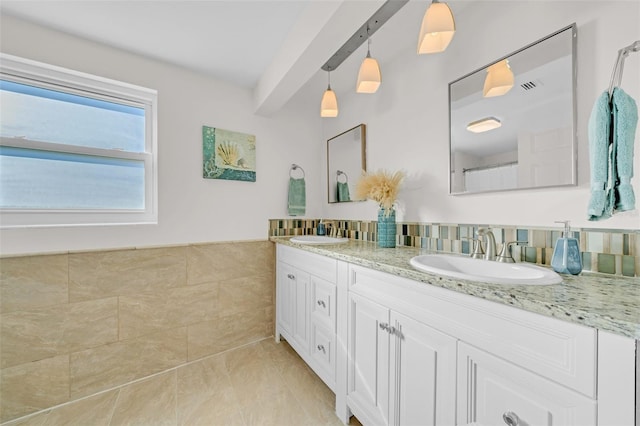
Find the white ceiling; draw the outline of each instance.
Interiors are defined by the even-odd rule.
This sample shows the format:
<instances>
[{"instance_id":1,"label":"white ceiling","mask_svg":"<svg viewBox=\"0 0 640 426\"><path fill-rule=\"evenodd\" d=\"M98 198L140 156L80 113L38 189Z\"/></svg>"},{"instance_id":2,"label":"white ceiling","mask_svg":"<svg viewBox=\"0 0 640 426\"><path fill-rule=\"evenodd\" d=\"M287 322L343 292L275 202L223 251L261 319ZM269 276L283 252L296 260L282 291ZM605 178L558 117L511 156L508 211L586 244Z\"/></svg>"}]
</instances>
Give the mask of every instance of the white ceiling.
<instances>
[{"instance_id":1,"label":"white ceiling","mask_svg":"<svg viewBox=\"0 0 640 426\"><path fill-rule=\"evenodd\" d=\"M0 11L59 30L139 54L186 67L247 88L254 87L308 2L298 1L103 1L96 0L74 1L27 1L3 0L0 4Z\"/></svg>"},{"instance_id":2,"label":"white ceiling","mask_svg":"<svg viewBox=\"0 0 640 426\"><path fill-rule=\"evenodd\" d=\"M197 71L254 91L255 111L266 115L282 107L298 90L315 77L325 73L319 69L342 45L383 4L384 0L136 0L1 0L0 13L10 15L61 31ZM422 15L428 4L428 0L413 0L397 13L409 20L409 25L394 26L401 31L387 31L384 44L391 47L415 44ZM375 55L382 65L385 60L384 49L379 49ZM395 49L390 47L385 55L392 58ZM384 26L372 39L384 31Z\"/></svg>"}]
</instances>

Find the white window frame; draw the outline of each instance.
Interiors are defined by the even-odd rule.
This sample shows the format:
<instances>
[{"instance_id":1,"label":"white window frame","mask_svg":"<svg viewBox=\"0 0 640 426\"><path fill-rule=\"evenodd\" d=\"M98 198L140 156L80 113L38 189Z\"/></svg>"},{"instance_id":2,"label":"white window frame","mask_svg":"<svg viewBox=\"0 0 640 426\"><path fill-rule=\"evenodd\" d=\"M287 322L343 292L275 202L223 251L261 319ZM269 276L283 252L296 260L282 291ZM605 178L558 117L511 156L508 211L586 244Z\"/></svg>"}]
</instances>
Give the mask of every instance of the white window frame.
<instances>
[{"instance_id":1,"label":"white window frame","mask_svg":"<svg viewBox=\"0 0 640 426\"><path fill-rule=\"evenodd\" d=\"M0 228L109 225L158 224L157 113L157 90L150 89L101 77L10 55L0 52L0 73L2 78L20 83L35 84L46 89L48 85L55 85L58 91L62 85L67 93L84 94L99 99L118 102L144 108L145 112L145 152L135 153L115 150L68 145L9 138L0 138L0 145L5 146L37 149L42 148L59 152L144 161L145 173L145 210L75 209L71 210L19 209L0 209Z\"/></svg>"}]
</instances>

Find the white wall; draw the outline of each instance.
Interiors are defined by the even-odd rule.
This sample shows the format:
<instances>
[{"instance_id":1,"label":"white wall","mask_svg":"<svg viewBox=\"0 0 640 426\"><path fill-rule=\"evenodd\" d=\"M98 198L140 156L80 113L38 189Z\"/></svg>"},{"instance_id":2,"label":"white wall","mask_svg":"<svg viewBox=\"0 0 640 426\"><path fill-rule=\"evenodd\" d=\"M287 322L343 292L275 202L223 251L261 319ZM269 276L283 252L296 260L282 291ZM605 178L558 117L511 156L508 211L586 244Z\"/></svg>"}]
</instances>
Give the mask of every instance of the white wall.
<instances>
[{"instance_id":1,"label":"white wall","mask_svg":"<svg viewBox=\"0 0 640 426\"><path fill-rule=\"evenodd\" d=\"M360 123L367 124L367 168L404 169L409 175L401 195L399 220L452 223L482 223L512 225L555 226L553 220L570 219L574 226L622 229L640 229L639 211L618 215L604 222L587 222L586 207L589 197L589 172L587 122L595 98L606 89L618 49L640 38L640 1L528 1L468 2L456 16L457 32L446 53L417 56L414 49L420 22L427 5L425 1L410 1L374 35L371 54L384 45L385 33L402 32L411 43L390 46L395 52L391 60L382 63L383 85L375 95L357 95L350 89L338 91L341 77L352 87L367 46L363 46L332 74L332 87L339 92L340 116L336 119L318 119L319 100L326 85L326 73L320 71L283 110L269 118L253 115L252 92L201 75L4 16L0 17L0 51L157 89L159 93L159 226L98 227L0 230L0 254L11 254L158 245L267 238L267 219L286 217L286 189L289 166L295 162L305 168L307 179L307 217L376 220L377 206L372 202L327 204L325 140ZM448 196L448 82L574 22L578 25L578 187L458 196ZM201 179L201 125L209 125L257 135L257 183ZM626 60L623 87L635 99L640 101L640 54L632 54ZM636 143L634 188L640 200L640 144ZM466 2L451 1L454 8Z\"/></svg>"},{"instance_id":2,"label":"white wall","mask_svg":"<svg viewBox=\"0 0 640 426\"><path fill-rule=\"evenodd\" d=\"M358 95L349 90L338 92L340 114L337 119L324 121L324 139L360 123L367 124L367 167L371 171L383 168L391 170L404 169L408 175L400 200L399 220L450 223L481 223L510 225L555 226L554 220L571 220L573 226L624 229L640 229L639 211L621 214L602 222L588 222L586 212L589 196L589 166L587 124L593 102L607 88L618 50L640 39L640 1L499 1L491 2L468 2L456 16L457 31L451 45L443 54L417 56L415 52L415 41L408 46L383 46L398 50L392 62L381 63L383 82L376 95ZM552 189L511 191L502 193L455 196L448 195L448 83L555 31L573 23L577 23L577 100L578 186ZM421 18L427 6L424 2L409 2L374 35L372 49L374 58L387 32L412 32L416 41ZM323 205L323 217L375 220L377 207L373 201L358 203ZM640 52L626 58L622 88L640 103ZM332 74L332 81L347 70L354 69L353 79L366 50L359 49ZM640 129L636 134L635 177L632 181L640 207ZM452 1L452 9L463 4Z\"/></svg>"},{"instance_id":3,"label":"white wall","mask_svg":"<svg viewBox=\"0 0 640 426\"><path fill-rule=\"evenodd\" d=\"M268 219L286 217L286 198L290 163L297 163L305 169L307 178L307 215L317 215L325 198L320 181L320 163L313 147L317 146L321 129L316 103L311 107L305 102L295 101L269 119L254 114L252 92L174 66L144 58L36 26L4 15L1 21L0 50L7 53L156 89L159 94L159 225L23 229L1 230L0 235L0 253L4 255L75 250L149 246L214 241L265 239L268 234ZM202 179L202 124L256 135L257 165L257 179L256 183Z\"/></svg>"}]
</instances>

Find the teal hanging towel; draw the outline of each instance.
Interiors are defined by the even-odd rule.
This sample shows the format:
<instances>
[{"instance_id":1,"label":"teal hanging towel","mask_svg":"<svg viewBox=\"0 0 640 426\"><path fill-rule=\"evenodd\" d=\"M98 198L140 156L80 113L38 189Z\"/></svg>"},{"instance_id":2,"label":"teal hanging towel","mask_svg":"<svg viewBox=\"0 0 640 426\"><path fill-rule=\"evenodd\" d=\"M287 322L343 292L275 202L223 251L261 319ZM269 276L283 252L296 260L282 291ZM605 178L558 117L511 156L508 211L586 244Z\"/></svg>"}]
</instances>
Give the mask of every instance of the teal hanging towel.
<instances>
[{"instance_id":1,"label":"teal hanging towel","mask_svg":"<svg viewBox=\"0 0 640 426\"><path fill-rule=\"evenodd\" d=\"M303 216L306 212L306 194L305 173L303 168L296 164L292 164L289 172L290 180L289 178L288 195L287 208L289 216ZM302 178L297 178L293 177L293 172L299 169L302 173Z\"/></svg>"},{"instance_id":2,"label":"teal hanging towel","mask_svg":"<svg viewBox=\"0 0 640 426\"><path fill-rule=\"evenodd\" d=\"M345 172L341 170L337 170L336 175L336 179L337 183L336 188L336 200L339 202L346 202L351 201L350 196L348 182L348 176ZM344 182L340 182L340 177L344 178Z\"/></svg>"},{"instance_id":3,"label":"teal hanging towel","mask_svg":"<svg viewBox=\"0 0 640 426\"><path fill-rule=\"evenodd\" d=\"M599 220L608 218L615 212L621 212L635 209L635 196L631 181L633 174L633 159L635 135L638 119L637 102L620 88L625 58L632 52L640 52L640 39L630 45L619 50L608 90L597 99L592 111L588 125L591 173L591 197L588 208L588 220Z\"/></svg>"},{"instance_id":4,"label":"teal hanging towel","mask_svg":"<svg viewBox=\"0 0 640 426\"><path fill-rule=\"evenodd\" d=\"M613 207L612 203L608 201L611 192L610 167L611 154L610 139L611 113L608 93L605 92L598 97L593 107L588 124L588 129L589 149L591 172L591 195L588 207L588 220L595 221L605 219L611 216Z\"/></svg>"},{"instance_id":5,"label":"teal hanging towel","mask_svg":"<svg viewBox=\"0 0 640 426\"><path fill-rule=\"evenodd\" d=\"M614 207L616 211L626 211L635 209L635 196L633 188L630 181L633 176L633 165L634 145L636 128L638 121L638 111L636 101L619 87L613 90L612 102L613 124L612 128L613 144L615 163L613 169L615 173L613 177L614 187L615 203Z\"/></svg>"},{"instance_id":6,"label":"teal hanging towel","mask_svg":"<svg viewBox=\"0 0 640 426\"><path fill-rule=\"evenodd\" d=\"M350 198L348 183L344 182L338 182L337 185L337 201L342 202L346 202L351 201Z\"/></svg>"},{"instance_id":7,"label":"teal hanging towel","mask_svg":"<svg viewBox=\"0 0 640 426\"><path fill-rule=\"evenodd\" d=\"M288 215L293 216L301 216L305 214L306 210L306 187L304 178L290 178L289 182L288 199Z\"/></svg>"}]
</instances>

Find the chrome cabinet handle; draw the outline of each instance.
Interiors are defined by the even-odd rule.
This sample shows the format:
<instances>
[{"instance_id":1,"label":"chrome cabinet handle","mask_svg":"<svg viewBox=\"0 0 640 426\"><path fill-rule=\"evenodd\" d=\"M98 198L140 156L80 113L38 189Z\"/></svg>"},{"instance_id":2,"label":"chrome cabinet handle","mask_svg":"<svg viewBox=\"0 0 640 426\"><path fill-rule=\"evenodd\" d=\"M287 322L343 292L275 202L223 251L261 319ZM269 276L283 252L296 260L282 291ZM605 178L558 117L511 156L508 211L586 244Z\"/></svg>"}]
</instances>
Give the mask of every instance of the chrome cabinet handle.
<instances>
[{"instance_id":1,"label":"chrome cabinet handle","mask_svg":"<svg viewBox=\"0 0 640 426\"><path fill-rule=\"evenodd\" d=\"M326 353L326 351L324 346L319 344L318 346L317 344L317 348L319 351L323 351L321 352Z\"/></svg>"},{"instance_id":2,"label":"chrome cabinet handle","mask_svg":"<svg viewBox=\"0 0 640 426\"><path fill-rule=\"evenodd\" d=\"M317 303L319 306L326 307L326 305L324 301L320 300L318 300Z\"/></svg>"},{"instance_id":3,"label":"chrome cabinet handle","mask_svg":"<svg viewBox=\"0 0 640 426\"><path fill-rule=\"evenodd\" d=\"M503 414L503 421L509 426L518 426L520 421L518 416L513 412L509 411L508 411Z\"/></svg>"},{"instance_id":4,"label":"chrome cabinet handle","mask_svg":"<svg viewBox=\"0 0 640 426\"><path fill-rule=\"evenodd\" d=\"M404 339L404 336L401 331L401 328L397 328L393 326L391 326L387 323L380 323L379 325L380 329L381 329L387 332L392 335L399 337L400 339Z\"/></svg>"},{"instance_id":5,"label":"chrome cabinet handle","mask_svg":"<svg viewBox=\"0 0 640 426\"><path fill-rule=\"evenodd\" d=\"M290 279L295 279L295 276L293 274L289 274L286 276Z\"/></svg>"}]
</instances>

